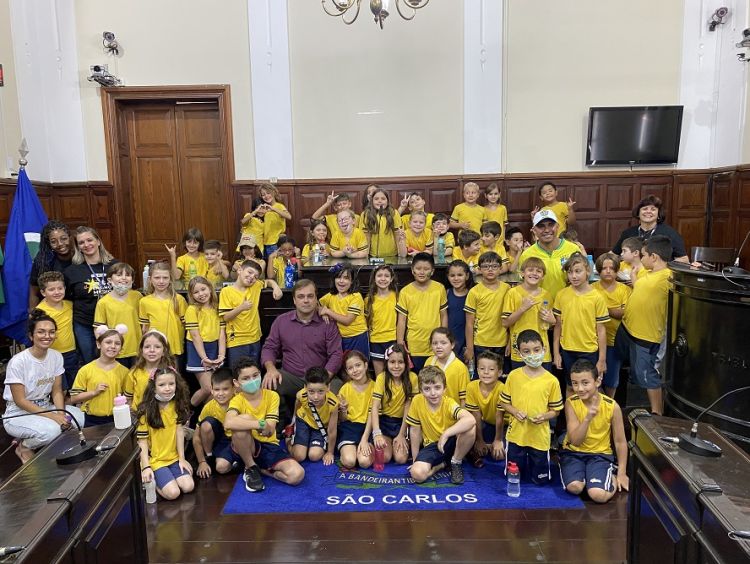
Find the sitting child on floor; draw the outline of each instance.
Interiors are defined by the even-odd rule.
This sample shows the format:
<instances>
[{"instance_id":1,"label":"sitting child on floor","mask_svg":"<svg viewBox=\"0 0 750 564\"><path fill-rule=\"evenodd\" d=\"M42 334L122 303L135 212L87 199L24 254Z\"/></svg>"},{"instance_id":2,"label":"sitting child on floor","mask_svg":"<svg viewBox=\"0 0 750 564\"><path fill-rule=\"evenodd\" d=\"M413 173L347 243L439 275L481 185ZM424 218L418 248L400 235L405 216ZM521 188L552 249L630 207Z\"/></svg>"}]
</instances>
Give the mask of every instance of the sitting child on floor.
<instances>
[{"instance_id":1,"label":"sitting child on floor","mask_svg":"<svg viewBox=\"0 0 750 564\"><path fill-rule=\"evenodd\" d=\"M292 442L291 453L296 461L301 462L307 459L313 462L323 460L323 464L327 466L334 462L334 450L336 445L339 401L335 394L329 390L328 382L329 378L327 370L322 367L312 367L307 370L305 376L305 387L298 392L296 397L294 431Z\"/></svg>"}]
</instances>

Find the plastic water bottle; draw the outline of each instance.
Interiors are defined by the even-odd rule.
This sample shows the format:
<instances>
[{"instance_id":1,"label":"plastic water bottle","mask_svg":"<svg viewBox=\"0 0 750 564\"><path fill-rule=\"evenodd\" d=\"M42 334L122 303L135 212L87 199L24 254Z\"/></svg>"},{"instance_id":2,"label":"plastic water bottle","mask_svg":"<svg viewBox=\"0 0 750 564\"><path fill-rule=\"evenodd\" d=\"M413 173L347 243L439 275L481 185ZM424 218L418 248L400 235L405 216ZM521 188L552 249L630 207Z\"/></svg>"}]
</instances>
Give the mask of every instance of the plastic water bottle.
<instances>
[{"instance_id":1,"label":"plastic water bottle","mask_svg":"<svg viewBox=\"0 0 750 564\"><path fill-rule=\"evenodd\" d=\"M545 321L540 322L540 329L543 331L548 331L550 327L549 323ZM545 310L549 310L549 302L548 300L544 300L542 304L542 309Z\"/></svg>"},{"instance_id":2,"label":"plastic water bottle","mask_svg":"<svg viewBox=\"0 0 750 564\"><path fill-rule=\"evenodd\" d=\"M322 255L321 251L320 246L319 244L315 244L313 247L313 261L314 263L318 263L322 261Z\"/></svg>"},{"instance_id":3,"label":"plastic water bottle","mask_svg":"<svg viewBox=\"0 0 750 564\"><path fill-rule=\"evenodd\" d=\"M197 270L196 265L194 261L191 261L189 265L188 272L190 281L191 280L197 276Z\"/></svg>"},{"instance_id":4,"label":"plastic water bottle","mask_svg":"<svg viewBox=\"0 0 750 564\"><path fill-rule=\"evenodd\" d=\"M128 429L131 425L131 421L130 410L127 404L127 399L123 395L119 395L114 398L113 414L115 429Z\"/></svg>"},{"instance_id":5,"label":"plastic water bottle","mask_svg":"<svg viewBox=\"0 0 750 564\"><path fill-rule=\"evenodd\" d=\"M507 489L507 495L510 497L520 497L520 472L515 462L508 462L506 467Z\"/></svg>"},{"instance_id":6,"label":"plastic water bottle","mask_svg":"<svg viewBox=\"0 0 750 564\"><path fill-rule=\"evenodd\" d=\"M149 279L150 263L147 262L145 266L144 267L142 275L143 287L144 291L146 291L148 287Z\"/></svg>"},{"instance_id":7,"label":"plastic water bottle","mask_svg":"<svg viewBox=\"0 0 750 564\"><path fill-rule=\"evenodd\" d=\"M156 503L157 499L156 494L156 488L155 479L153 479L149 482L145 482L143 485L145 490L145 500L147 504L151 504Z\"/></svg>"},{"instance_id":8,"label":"plastic water bottle","mask_svg":"<svg viewBox=\"0 0 750 564\"><path fill-rule=\"evenodd\" d=\"M374 459L373 466L374 470L379 472L384 470L384 450L381 448L375 447L374 452Z\"/></svg>"},{"instance_id":9,"label":"plastic water bottle","mask_svg":"<svg viewBox=\"0 0 750 564\"><path fill-rule=\"evenodd\" d=\"M470 380L474 380L476 378L475 363L473 359L469 360L467 366L470 378Z\"/></svg>"},{"instance_id":10,"label":"plastic water bottle","mask_svg":"<svg viewBox=\"0 0 750 564\"><path fill-rule=\"evenodd\" d=\"M437 262L441 264L445 262L445 241L444 237L438 236L436 245L437 251Z\"/></svg>"},{"instance_id":11,"label":"plastic water bottle","mask_svg":"<svg viewBox=\"0 0 750 564\"><path fill-rule=\"evenodd\" d=\"M290 260L286 266L284 272L284 286L289 289L293 288L295 281L296 273L296 269L294 264Z\"/></svg>"}]
</instances>

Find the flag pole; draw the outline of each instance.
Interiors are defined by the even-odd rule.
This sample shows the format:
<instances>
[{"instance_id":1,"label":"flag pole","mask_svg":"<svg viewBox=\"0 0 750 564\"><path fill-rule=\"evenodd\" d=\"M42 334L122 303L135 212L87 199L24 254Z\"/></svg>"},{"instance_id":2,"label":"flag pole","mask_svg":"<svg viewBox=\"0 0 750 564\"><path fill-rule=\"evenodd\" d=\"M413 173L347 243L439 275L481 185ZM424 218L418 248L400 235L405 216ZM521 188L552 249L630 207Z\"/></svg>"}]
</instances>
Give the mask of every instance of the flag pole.
<instances>
[{"instance_id":1,"label":"flag pole","mask_svg":"<svg viewBox=\"0 0 750 564\"><path fill-rule=\"evenodd\" d=\"M19 173L24 170L28 162L26 158L29 152L28 148L28 144L25 136L22 140L18 150L20 157L18 161L19 167ZM12 343L10 348L11 356L12 356L22 351L25 347L23 343L21 343L14 339L12 339Z\"/></svg>"}]
</instances>

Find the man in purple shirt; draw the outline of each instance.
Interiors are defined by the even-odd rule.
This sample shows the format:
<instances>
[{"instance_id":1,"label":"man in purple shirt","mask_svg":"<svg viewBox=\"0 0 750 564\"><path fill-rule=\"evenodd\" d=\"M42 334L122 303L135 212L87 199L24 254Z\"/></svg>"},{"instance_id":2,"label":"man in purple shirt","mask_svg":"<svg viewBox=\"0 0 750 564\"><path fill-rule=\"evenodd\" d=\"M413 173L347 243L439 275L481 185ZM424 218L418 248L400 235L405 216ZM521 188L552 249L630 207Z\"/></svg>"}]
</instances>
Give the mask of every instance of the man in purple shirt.
<instances>
[{"instance_id":1,"label":"man in purple shirt","mask_svg":"<svg viewBox=\"0 0 750 564\"><path fill-rule=\"evenodd\" d=\"M337 393L343 383L336 376L342 364L342 349L341 336L336 323L328 322L318 315L318 303L315 283L308 279L300 279L293 288L294 311L286 312L275 319L263 346L261 356L261 364L267 369L262 384L263 388L275 390L281 395L280 418L282 426L289 423L293 413L296 393L304 387L304 374L309 367L325 367L330 377L329 384L332 392ZM281 357L281 370L277 369L276 362Z\"/></svg>"}]
</instances>

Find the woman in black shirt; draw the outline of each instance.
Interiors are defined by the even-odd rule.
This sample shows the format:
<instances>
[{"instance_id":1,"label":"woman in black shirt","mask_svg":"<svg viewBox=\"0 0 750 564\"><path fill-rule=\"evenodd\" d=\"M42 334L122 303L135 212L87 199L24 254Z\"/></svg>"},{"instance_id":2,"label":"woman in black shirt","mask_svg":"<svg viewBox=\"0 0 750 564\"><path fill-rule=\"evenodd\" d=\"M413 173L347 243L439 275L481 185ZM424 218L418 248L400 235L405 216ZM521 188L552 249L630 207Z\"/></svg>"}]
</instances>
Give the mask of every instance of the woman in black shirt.
<instances>
[{"instance_id":1,"label":"woman in black shirt","mask_svg":"<svg viewBox=\"0 0 750 564\"><path fill-rule=\"evenodd\" d=\"M38 285L38 279L41 274L48 271L54 271L63 272L71 263L75 250L71 240L69 229L65 224L57 220L50 220L43 228L40 234L40 243L39 250L33 262L30 277L29 311L33 310L40 301L40 295Z\"/></svg>"}]
</instances>

